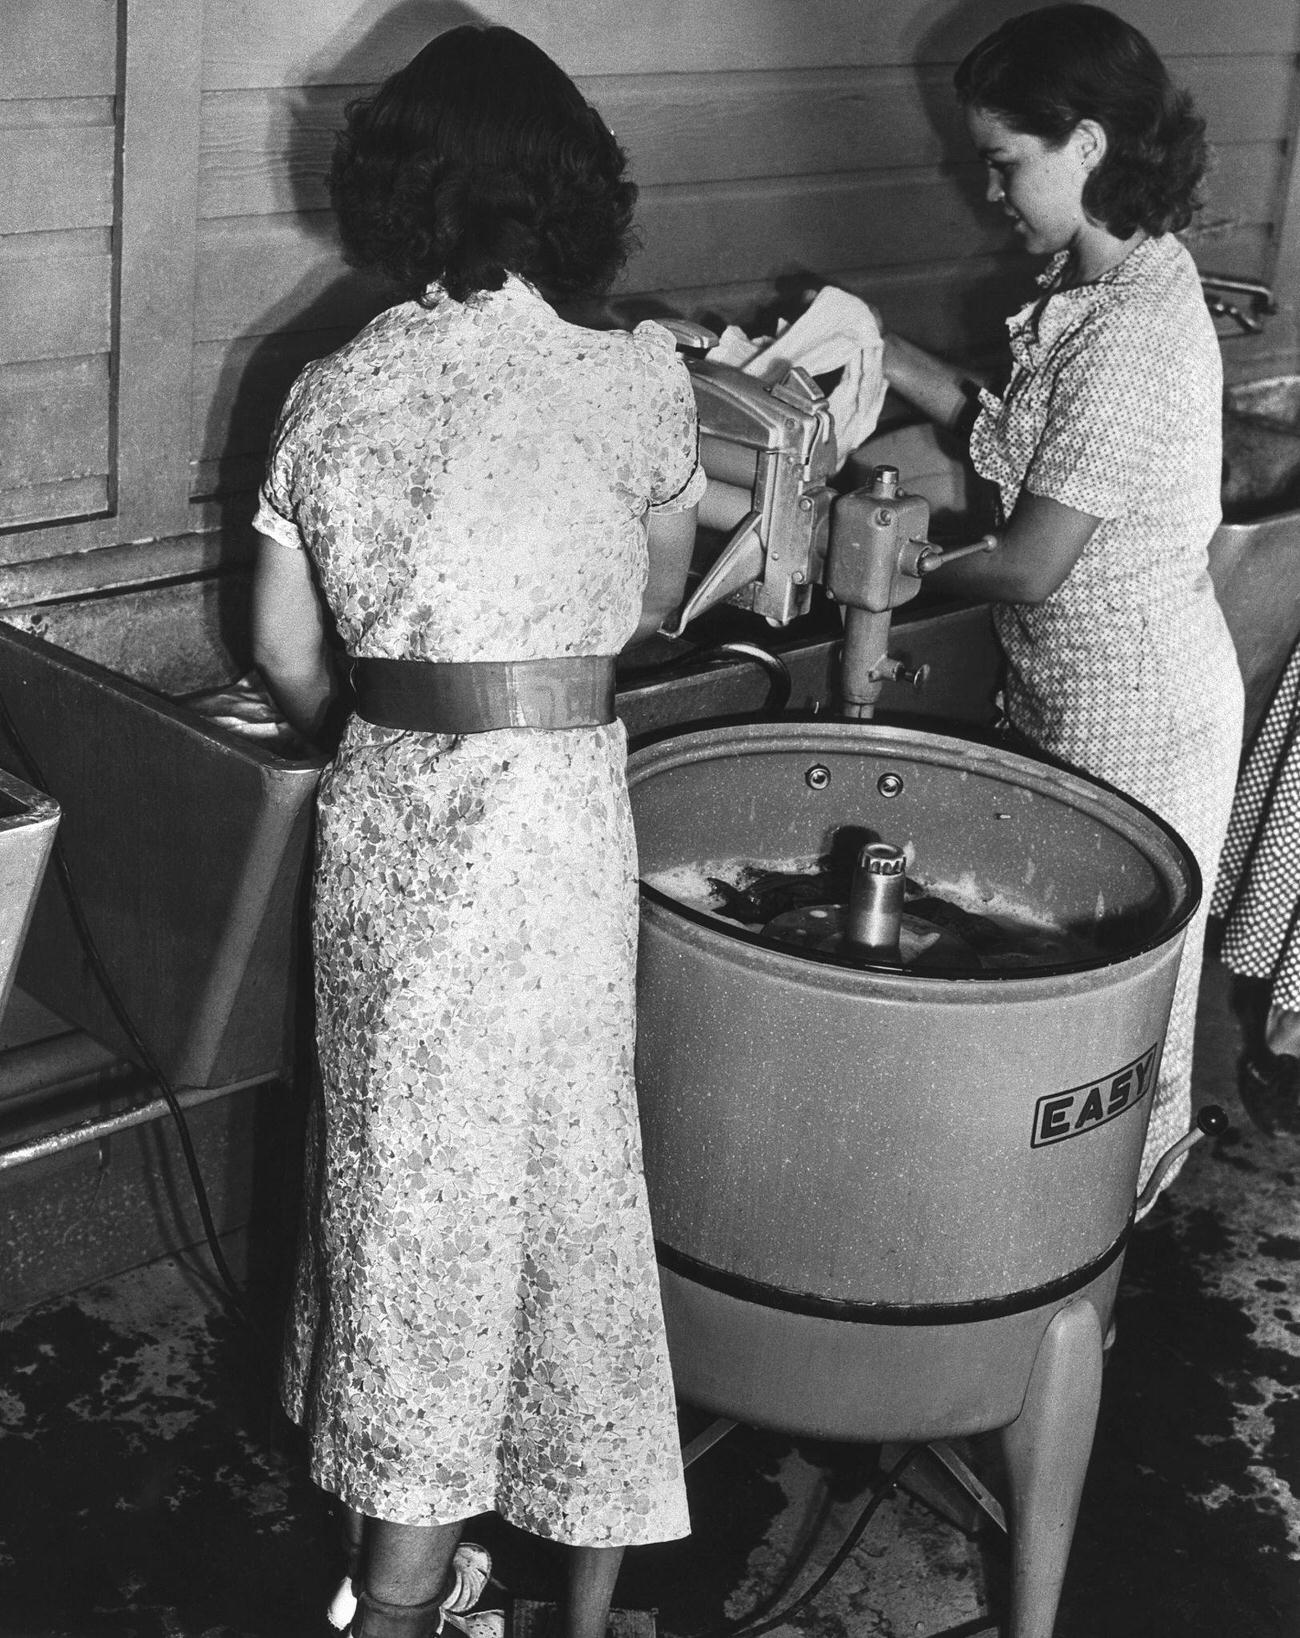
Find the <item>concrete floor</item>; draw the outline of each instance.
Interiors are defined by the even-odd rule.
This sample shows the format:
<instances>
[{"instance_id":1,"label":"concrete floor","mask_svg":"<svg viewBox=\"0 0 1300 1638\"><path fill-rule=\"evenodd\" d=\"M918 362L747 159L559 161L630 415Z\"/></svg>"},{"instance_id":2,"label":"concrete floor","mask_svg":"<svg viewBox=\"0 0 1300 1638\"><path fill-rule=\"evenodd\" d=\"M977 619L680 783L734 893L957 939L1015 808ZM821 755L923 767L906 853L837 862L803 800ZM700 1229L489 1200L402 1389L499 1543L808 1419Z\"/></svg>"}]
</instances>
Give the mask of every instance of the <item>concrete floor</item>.
<instances>
[{"instance_id":1,"label":"concrete floor","mask_svg":"<svg viewBox=\"0 0 1300 1638\"><path fill-rule=\"evenodd\" d=\"M204 1258L163 1261L0 1319L0 1633L12 1638L327 1638L321 1611L336 1573L327 1505L305 1479L293 1433L277 1414L269 1387L269 1360L219 1302ZM1240 1027L1223 969L1207 965L1198 1042L1197 1099L1226 1107L1233 1130L1195 1150L1176 1186L1136 1231L1126 1262L1101 1418L1056 1638L1297 1638L1300 1610L1300 1135L1263 1132L1244 1111L1235 1086ZM877 1471L877 1452L736 1429L689 1470L694 1534L688 1541L628 1555L617 1603L658 1612L658 1631L673 1638L710 1638L730 1621L779 1612L828 1560L859 1516ZM814 1602L773 1632L877 1638L974 1634L1001 1599L1002 1559L993 1533L971 1539L912 1497L887 1500L835 1577ZM556 1553L489 1520L473 1533L491 1545L509 1591L524 1599L554 1595ZM254 1303L274 1325L268 1295L254 1286ZM694 1433L704 1420L684 1411L684 1432ZM987 1451L966 1452L985 1471Z\"/></svg>"}]
</instances>

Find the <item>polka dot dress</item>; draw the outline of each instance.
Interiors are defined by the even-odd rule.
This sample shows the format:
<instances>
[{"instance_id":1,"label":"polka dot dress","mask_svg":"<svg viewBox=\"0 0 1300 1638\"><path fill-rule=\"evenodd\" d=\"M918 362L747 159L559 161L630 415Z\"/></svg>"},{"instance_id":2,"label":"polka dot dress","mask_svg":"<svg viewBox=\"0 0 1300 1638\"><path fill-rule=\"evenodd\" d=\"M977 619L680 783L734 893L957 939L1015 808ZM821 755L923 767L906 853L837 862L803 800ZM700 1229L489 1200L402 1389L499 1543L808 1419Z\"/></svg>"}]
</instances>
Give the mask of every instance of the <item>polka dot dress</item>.
<instances>
[{"instance_id":1,"label":"polka dot dress","mask_svg":"<svg viewBox=\"0 0 1300 1638\"><path fill-rule=\"evenodd\" d=\"M633 1075L637 876L621 723L551 732L509 729L459 737L379 729L354 718L320 788L313 920L322 1095L311 1148L312 1199L290 1322L285 1404L308 1431L315 1480L360 1513L411 1526L448 1522L492 1510L529 1532L578 1545L629 1545L680 1537L689 1527L644 1177ZM646 573L645 512L692 504L701 489L692 388L667 331L648 323L629 336L567 326L525 284L471 300L399 305L300 378L283 412L257 526L289 549L307 549L348 652L391 659L486 660L617 653L635 630Z\"/></svg>"},{"instance_id":2,"label":"polka dot dress","mask_svg":"<svg viewBox=\"0 0 1300 1638\"><path fill-rule=\"evenodd\" d=\"M1226 830L1240 753L1244 692L1232 642L1208 576L1207 545L1220 517L1221 367L1219 349L1191 257L1173 236L1145 240L1095 284L1057 290L1064 257L1055 259L1042 278L1046 293L1009 322L1013 369L1003 395L985 394L970 446L976 470L996 484L1003 519L1010 516L1023 488L1101 520L1065 582L1040 605L997 605L994 621L1006 656L1006 710L1012 724L1043 750L1131 794L1174 827L1195 853L1208 892L1187 932L1142 1167L1142 1178L1189 1125L1192 1045L1208 900Z\"/></svg>"},{"instance_id":3,"label":"polka dot dress","mask_svg":"<svg viewBox=\"0 0 1300 1638\"><path fill-rule=\"evenodd\" d=\"M1210 913L1224 919L1221 953L1225 963L1239 975L1269 980L1271 1007L1300 1015L1300 645L1296 645L1246 761L1233 809Z\"/></svg>"}]
</instances>

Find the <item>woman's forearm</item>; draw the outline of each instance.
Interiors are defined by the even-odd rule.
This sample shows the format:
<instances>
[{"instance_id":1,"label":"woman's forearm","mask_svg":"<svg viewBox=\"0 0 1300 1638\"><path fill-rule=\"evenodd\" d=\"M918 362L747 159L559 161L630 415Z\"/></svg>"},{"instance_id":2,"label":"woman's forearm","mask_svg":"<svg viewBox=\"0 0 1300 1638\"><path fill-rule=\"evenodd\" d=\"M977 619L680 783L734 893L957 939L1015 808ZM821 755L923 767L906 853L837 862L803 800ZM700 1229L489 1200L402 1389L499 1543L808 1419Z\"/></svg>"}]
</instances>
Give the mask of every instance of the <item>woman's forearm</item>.
<instances>
[{"instance_id":1,"label":"woman's forearm","mask_svg":"<svg viewBox=\"0 0 1300 1638\"><path fill-rule=\"evenodd\" d=\"M266 536L259 536L254 571L252 618L252 647L254 660L271 695L292 726L309 740L315 738L323 727L334 692L334 682L325 635L323 609L306 552L292 549Z\"/></svg>"},{"instance_id":2,"label":"woman's forearm","mask_svg":"<svg viewBox=\"0 0 1300 1638\"><path fill-rule=\"evenodd\" d=\"M932 572L936 587L946 593L1003 602L1034 604L1042 602L1062 586L1101 521L1097 518L1025 489L1008 524L996 537L997 545L991 551L963 556Z\"/></svg>"},{"instance_id":3,"label":"woman's forearm","mask_svg":"<svg viewBox=\"0 0 1300 1638\"><path fill-rule=\"evenodd\" d=\"M259 661L259 669L267 688L286 719L297 732L309 741L319 740L334 694L334 680L323 658L320 664L303 673L274 668L274 662Z\"/></svg>"},{"instance_id":4,"label":"woman's forearm","mask_svg":"<svg viewBox=\"0 0 1300 1638\"><path fill-rule=\"evenodd\" d=\"M979 389L986 382L975 372L938 358L911 342L891 333L884 335L883 371L888 385L937 424L952 428L959 427L973 412Z\"/></svg>"}]
</instances>

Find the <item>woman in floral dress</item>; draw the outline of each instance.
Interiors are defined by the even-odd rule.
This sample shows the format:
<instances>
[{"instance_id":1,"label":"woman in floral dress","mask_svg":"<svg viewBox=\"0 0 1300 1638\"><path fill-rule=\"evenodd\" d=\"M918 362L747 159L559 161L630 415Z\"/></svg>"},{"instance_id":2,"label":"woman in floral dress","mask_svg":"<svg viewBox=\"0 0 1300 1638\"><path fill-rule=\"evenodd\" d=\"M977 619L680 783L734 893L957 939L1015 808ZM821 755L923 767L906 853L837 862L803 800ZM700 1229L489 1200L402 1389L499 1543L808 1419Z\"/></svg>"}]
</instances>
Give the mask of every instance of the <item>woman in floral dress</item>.
<instances>
[{"instance_id":1,"label":"woman in floral dress","mask_svg":"<svg viewBox=\"0 0 1300 1638\"><path fill-rule=\"evenodd\" d=\"M1174 234L1190 222L1206 160L1203 125L1144 37L1112 13L1089 5L1060 5L1014 17L975 48L956 71L972 143L988 168L988 200L1004 210L1029 253L1049 257L1038 298L1009 321L1012 368L1001 394L898 337L885 337L885 372L894 387L944 424L970 424L972 464L997 490L998 550L957 561L937 576L946 592L990 598L1006 661L1005 708L1011 726L1041 751L1107 781L1148 806L1176 829L1196 855L1208 892L1187 932L1142 1165L1142 1180L1189 1124L1192 1045L1208 900L1227 824L1240 752L1243 688L1232 642L1208 575L1207 546L1220 518L1221 361L1194 263Z\"/></svg>"},{"instance_id":2,"label":"woman in floral dress","mask_svg":"<svg viewBox=\"0 0 1300 1638\"><path fill-rule=\"evenodd\" d=\"M430 1634L457 1607L452 1558L465 1520L487 1511L572 1547L565 1638L598 1638L624 1546L680 1537L689 1527L643 1174L632 1070L638 885L622 726L612 715L613 657L680 600L702 478L690 381L663 328L597 332L561 320L551 302L607 286L625 257L633 196L618 144L564 74L537 48L508 29L465 26L443 34L350 115L333 174L334 204L351 258L387 272L408 297L298 379L283 410L261 499L255 621L258 662L291 720L317 732L332 696L326 633L332 625L351 663L358 703L320 788L313 912L321 1097L313 1197L291 1317L285 1404L309 1435L313 1477L344 1504L363 1548L353 1635Z\"/></svg>"}]
</instances>

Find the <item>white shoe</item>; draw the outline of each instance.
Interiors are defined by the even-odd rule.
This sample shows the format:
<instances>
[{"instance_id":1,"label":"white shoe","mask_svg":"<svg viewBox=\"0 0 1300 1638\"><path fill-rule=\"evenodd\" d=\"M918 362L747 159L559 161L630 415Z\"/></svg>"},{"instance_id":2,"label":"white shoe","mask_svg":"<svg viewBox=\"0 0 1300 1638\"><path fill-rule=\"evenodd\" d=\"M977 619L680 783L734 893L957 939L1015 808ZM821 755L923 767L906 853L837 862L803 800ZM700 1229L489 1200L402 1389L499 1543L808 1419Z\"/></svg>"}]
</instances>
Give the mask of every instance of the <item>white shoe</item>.
<instances>
[{"instance_id":1,"label":"white shoe","mask_svg":"<svg viewBox=\"0 0 1300 1638\"><path fill-rule=\"evenodd\" d=\"M334 1594L326 1613L327 1620L337 1631L346 1633L357 1609L357 1597L351 1577L345 1577Z\"/></svg>"},{"instance_id":2,"label":"white shoe","mask_svg":"<svg viewBox=\"0 0 1300 1638\"><path fill-rule=\"evenodd\" d=\"M467 1613L482 1596L491 1575L492 1560L487 1550L478 1544L466 1541L458 1544L452 1559L452 1585L446 1597L441 1600L441 1608L447 1615Z\"/></svg>"},{"instance_id":3,"label":"white shoe","mask_svg":"<svg viewBox=\"0 0 1300 1638\"><path fill-rule=\"evenodd\" d=\"M503 1610L487 1610L464 1614L455 1613L444 1608L445 1624L455 1628L469 1638L505 1638L505 1615Z\"/></svg>"}]
</instances>

